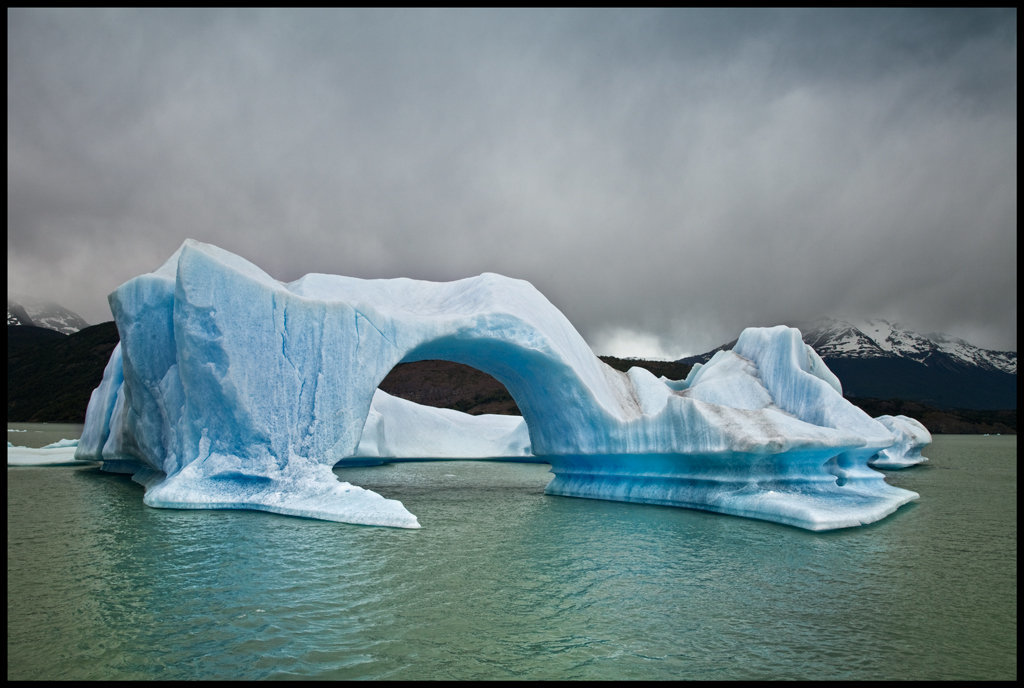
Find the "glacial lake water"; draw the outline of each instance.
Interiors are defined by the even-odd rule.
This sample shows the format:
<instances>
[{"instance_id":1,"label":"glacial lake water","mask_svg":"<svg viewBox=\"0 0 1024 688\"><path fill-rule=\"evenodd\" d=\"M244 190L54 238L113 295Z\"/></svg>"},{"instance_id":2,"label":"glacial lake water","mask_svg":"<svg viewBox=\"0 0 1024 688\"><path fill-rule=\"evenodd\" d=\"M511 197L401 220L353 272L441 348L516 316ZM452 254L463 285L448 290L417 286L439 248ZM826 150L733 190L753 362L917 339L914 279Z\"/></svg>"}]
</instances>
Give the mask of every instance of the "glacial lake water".
<instances>
[{"instance_id":1,"label":"glacial lake water","mask_svg":"<svg viewBox=\"0 0 1024 688\"><path fill-rule=\"evenodd\" d=\"M1017 437L939 435L925 453L928 464L887 474L890 483L919 492L922 498L871 526L821 533L748 519L674 508L545 496L548 465L503 462L430 461L335 470L341 478L403 502L421 521L419 531L355 526L254 512L161 510L143 506L141 486L94 466L8 468L8 679L107 680L185 679L684 680L1015 680L1017 675ZM40 446L80 431L80 426L8 425L8 439L17 445Z\"/></svg>"}]
</instances>

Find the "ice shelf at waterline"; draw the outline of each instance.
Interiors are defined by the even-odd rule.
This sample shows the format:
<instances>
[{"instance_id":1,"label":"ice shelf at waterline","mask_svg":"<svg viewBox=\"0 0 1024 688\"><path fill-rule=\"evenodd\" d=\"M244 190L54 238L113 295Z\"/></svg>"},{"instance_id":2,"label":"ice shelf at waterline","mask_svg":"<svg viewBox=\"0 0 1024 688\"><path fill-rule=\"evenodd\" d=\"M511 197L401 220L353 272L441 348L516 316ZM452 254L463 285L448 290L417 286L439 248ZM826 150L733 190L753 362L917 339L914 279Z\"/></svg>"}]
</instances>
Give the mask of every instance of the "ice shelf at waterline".
<instances>
[{"instance_id":1,"label":"ice shelf at waterline","mask_svg":"<svg viewBox=\"0 0 1024 688\"><path fill-rule=\"evenodd\" d=\"M312 273L290 283L279 283L248 261L214 246L188 240L161 268L123 283L109 298L121 339L90 402L76 458L101 461L105 470L131 473L145 488L144 503L155 507L252 509L360 524L419 527L417 519L398 502L338 480L332 467L354 457L443 456L535 456L552 464L548 494L683 506L769 520L815 530L855 526L879 520L919 495L890 485L868 464L886 452L887 462L919 449L924 437L890 429L843 399L839 382L795 329L783 327L745 329L732 351L721 351L682 381L661 380L638 366L623 374L602 363L560 311L529 283L491 273L443 284L407 279L367 280ZM378 392L378 385L397 363L430 359L454 361L478 368L503 383L520 408L523 418L476 417L419 406Z\"/></svg>"}]
</instances>

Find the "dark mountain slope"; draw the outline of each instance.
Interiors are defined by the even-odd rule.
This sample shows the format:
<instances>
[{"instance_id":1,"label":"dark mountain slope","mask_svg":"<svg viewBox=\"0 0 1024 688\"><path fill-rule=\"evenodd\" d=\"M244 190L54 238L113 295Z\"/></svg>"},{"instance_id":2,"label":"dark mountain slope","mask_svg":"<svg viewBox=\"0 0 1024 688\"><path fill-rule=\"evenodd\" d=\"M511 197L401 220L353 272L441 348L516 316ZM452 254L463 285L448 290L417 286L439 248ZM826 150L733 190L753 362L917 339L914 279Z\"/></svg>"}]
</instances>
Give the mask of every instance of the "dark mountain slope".
<instances>
[{"instance_id":1,"label":"dark mountain slope","mask_svg":"<svg viewBox=\"0 0 1024 688\"><path fill-rule=\"evenodd\" d=\"M103 370L119 338L113 321L89 327L70 335L64 335L46 328L19 326L8 326L8 422L83 422L91 391L101 382Z\"/></svg>"},{"instance_id":2,"label":"dark mountain slope","mask_svg":"<svg viewBox=\"0 0 1024 688\"><path fill-rule=\"evenodd\" d=\"M452 408L473 415L489 414L520 415L518 407L503 385L492 377L475 368L457 363L439 360L428 360L411 363L404 363L396 365L378 387L389 394L424 405L442 408Z\"/></svg>"},{"instance_id":3,"label":"dark mountain slope","mask_svg":"<svg viewBox=\"0 0 1024 688\"><path fill-rule=\"evenodd\" d=\"M843 383L844 394L849 397L867 397L910 400L944 409L956 408L986 410L1015 409L1017 402L1017 376L998 371L965 366L947 356L935 353L926 364L907 359L891 358L857 359L847 358L824 360L828 366Z\"/></svg>"}]
</instances>

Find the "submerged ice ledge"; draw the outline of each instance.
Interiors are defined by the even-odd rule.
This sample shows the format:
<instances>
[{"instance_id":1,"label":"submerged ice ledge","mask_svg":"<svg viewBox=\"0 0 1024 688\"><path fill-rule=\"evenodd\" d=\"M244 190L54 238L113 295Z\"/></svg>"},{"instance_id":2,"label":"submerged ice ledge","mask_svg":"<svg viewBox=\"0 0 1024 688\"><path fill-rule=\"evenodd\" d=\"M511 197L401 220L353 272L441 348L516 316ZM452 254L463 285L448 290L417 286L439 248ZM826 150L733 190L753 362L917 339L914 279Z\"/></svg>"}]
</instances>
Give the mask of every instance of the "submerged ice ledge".
<instances>
[{"instance_id":1,"label":"submerged ice ledge","mask_svg":"<svg viewBox=\"0 0 1024 688\"><path fill-rule=\"evenodd\" d=\"M158 270L126 282L109 297L121 339L90 402L76 458L102 461L103 469L129 473L146 488L146 505L178 508L243 508L360 524L418 528L418 521L401 503L338 480L331 468L346 461L428 456L440 458L532 457L551 462L553 475L547 494L675 505L769 520L815 530L848 527L876 521L919 495L891 486L870 466L895 467L922 461L919 450L931 440L922 425L904 417L873 419L843 398L839 381L792 327L745 329L732 351L722 351L682 381L659 379L640 367L622 374L601 362L561 312L527 282L490 274L443 284L404 279L366 280L314 273L284 285L247 261L216 247L189 240ZM377 386L397 363L438 358L474 366L503 382L524 416L471 416L422 406L383 394Z\"/></svg>"}]
</instances>

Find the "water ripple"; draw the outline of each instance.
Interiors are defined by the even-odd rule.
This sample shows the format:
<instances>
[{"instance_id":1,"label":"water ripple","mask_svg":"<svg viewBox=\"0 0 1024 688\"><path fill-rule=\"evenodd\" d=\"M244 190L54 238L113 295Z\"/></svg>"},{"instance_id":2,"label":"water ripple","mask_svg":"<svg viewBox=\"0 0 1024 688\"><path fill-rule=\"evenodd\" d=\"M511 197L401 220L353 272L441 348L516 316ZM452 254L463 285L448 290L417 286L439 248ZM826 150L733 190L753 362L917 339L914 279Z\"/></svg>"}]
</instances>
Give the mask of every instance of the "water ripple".
<instances>
[{"instance_id":1,"label":"water ripple","mask_svg":"<svg viewBox=\"0 0 1024 688\"><path fill-rule=\"evenodd\" d=\"M930 471L907 471L890 480L926 495L914 508L868 527L820 535L769 523L681 509L544 496L550 475L544 465L456 462L406 464L338 470L345 479L404 502L424 526L417 531L352 527L256 512L155 510L142 505L139 485L88 467L8 471L8 678L23 679L107 680L198 679L570 680L710 680L1006 679L1016 676L1016 525L1015 448L1004 457L960 459L961 445L945 456L938 437Z\"/></svg>"}]
</instances>

